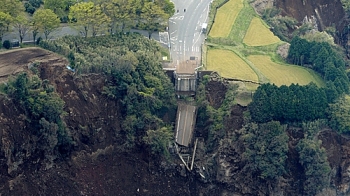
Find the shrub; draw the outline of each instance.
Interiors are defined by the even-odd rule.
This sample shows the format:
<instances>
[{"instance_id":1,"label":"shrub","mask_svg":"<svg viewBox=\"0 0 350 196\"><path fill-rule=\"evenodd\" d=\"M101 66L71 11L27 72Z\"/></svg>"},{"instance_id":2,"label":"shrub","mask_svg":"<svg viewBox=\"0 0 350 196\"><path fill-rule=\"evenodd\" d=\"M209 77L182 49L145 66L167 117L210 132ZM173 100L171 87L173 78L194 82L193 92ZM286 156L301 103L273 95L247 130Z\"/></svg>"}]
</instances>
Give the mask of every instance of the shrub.
<instances>
[{"instance_id":1,"label":"shrub","mask_svg":"<svg viewBox=\"0 0 350 196\"><path fill-rule=\"evenodd\" d=\"M3 47L7 49L10 49L12 46L10 41L9 40L5 40L3 43Z\"/></svg>"}]
</instances>

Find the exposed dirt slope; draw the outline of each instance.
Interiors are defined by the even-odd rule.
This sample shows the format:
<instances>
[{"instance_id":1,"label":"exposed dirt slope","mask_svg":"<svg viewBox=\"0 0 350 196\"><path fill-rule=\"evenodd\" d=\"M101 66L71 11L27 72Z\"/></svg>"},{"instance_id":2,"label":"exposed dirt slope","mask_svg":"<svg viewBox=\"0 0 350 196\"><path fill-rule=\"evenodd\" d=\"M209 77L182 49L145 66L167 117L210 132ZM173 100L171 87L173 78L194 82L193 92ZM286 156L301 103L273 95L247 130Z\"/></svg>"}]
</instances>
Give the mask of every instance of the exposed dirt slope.
<instances>
[{"instance_id":1,"label":"exposed dirt slope","mask_svg":"<svg viewBox=\"0 0 350 196\"><path fill-rule=\"evenodd\" d=\"M22 109L4 96L0 96L0 165L0 195L159 195L163 194L174 195L189 195L188 179L174 176L175 171L169 169L167 173L162 173L160 167L144 152L122 153L121 139L118 135L120 130L120 107L116 101L112 101L102 94L106 79L103 75L88 75L76 77L73 72L66 69L67 60L50 52L37 48L31 48L20 50L16 50L0 55L0 64L12 70L3 72L2 75L7 75L21 71L28 71L28 63L37 61L41 79L48 79L65 102L65 108L66 114L65 121L72 134L75 145L71 155L65 159L58 158L52 163L48 161L42 156L33 152L35 141L31 135L35 128L30 127Z\"/></svg>"},{"instance_id":2,"label":"exposed dirt slope","mask_svg":"<svg viewBox=\"0 0 350 196\"><path fill-rule=\"evenodd\" d=\"M300 22L304 19L306 15L309 19L312 15L317 18L319 26L322 30L327 27L333 26L337 28L337 30L341 30L343 27L343 25L345 14L341 4L340 0L331 0L333 1L327 0L275 0L275 5L279 8L283 10L282 14L290 16L296 19Z\"/></svg>"},{"instance_id":3,"label":"exposed dirt slope","mask_svg":"<svg viewBox=\"0 0 350 196\"><path fill-rule=\"evenodd\" d=\"M103 75L94 75L76 76L64 66L68 63L65 59L42 49L30 48L0 55L0 66L5 64L9 67L16 66L15 70L21 70L28 71L28 62L40 61L38 69L42 79L47 79L55 86L58 93L65 102L65 122L71 131L75 144L69 157L63 158L55 158L53 162L47 161L46 158L32 150L36 145L31 134L34 128L30 127L22 109L0 94L0 195L170 195L208 195L212 196L227 195L251 196L260 195L302 195L301 187L303 176L294 147L303 134L296 130L289 130L289 150L287 164L288 173L278 180L276 184L270 184L260 180L248 171L243 170L245 163L243 154L245 146L240 142L233 142L232 138L238 138L243 134L239 131L244 123L243 114L246 108L237 105L233 107L230 115L225 120L225 129L230 137L222 141L219 150L211 154L205 154L203 140L199 142L196 158L196 170L201 170L208 178L202 179L197 172L181 174L180 166L176 164L172 165L159 164L142 148L126 153L121 144L120 127L121 120L120 105L102 94L103 88L107 80ZM348 195L350 184L349 172L350 164L350 139L341 136L330 130L325 130L318 135L327 151L332 171L330 179L330 188L322 195ZM208 100L213 107L220 107L226 91L225 85L218 81L211 81L206 89ZM196 129L197 135L203 137L208 133L207 125ZM11 64L12 60L21 58L28 59L15 63ZM6 72L7 75L14 72Z\"/></svg>"}]
</instances>

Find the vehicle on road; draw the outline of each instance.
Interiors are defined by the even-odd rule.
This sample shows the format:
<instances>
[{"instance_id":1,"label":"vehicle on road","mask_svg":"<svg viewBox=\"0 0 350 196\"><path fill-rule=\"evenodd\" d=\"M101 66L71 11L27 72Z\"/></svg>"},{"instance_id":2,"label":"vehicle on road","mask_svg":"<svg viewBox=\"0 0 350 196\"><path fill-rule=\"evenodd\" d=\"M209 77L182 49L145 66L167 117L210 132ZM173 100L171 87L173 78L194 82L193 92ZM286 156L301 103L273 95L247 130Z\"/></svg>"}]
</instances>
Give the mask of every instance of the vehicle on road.
<instances>
[{"instance_id":1,"label":"vehicle on road","mask_svg":"<svg viewBox=\"0 0 350 196\"><path fill-rule=\"evenodd\" d=\"M207 29L207 23L203 23L201 28L201 32L204 33L206 33Z\"/></svg>"}]
</instances>

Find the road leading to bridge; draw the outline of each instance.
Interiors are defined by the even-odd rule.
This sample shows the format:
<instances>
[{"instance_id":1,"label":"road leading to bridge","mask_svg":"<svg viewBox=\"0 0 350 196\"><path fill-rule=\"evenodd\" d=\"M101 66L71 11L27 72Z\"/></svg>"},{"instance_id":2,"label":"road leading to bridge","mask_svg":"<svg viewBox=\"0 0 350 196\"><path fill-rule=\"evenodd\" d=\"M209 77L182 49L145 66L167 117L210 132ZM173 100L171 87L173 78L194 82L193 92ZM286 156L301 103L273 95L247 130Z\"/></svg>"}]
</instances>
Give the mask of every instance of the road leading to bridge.
<instances>
[{"instance_id":1,"label":"road leading to bridge","mask_svg":"<svg viewBox=\"0 0 350 196\"><path fill-rule=\"evenodd\" d=\"M190 57L195 57L200 61L201 55L201 46L204 40L205 36L201 30L202 24L208 22L209 5L210 7L211 0L172 0L175 5L175 14L169 20L169 28L171 47L171 57L175 66L190 59Z\"/></svg>"}]
</instances>

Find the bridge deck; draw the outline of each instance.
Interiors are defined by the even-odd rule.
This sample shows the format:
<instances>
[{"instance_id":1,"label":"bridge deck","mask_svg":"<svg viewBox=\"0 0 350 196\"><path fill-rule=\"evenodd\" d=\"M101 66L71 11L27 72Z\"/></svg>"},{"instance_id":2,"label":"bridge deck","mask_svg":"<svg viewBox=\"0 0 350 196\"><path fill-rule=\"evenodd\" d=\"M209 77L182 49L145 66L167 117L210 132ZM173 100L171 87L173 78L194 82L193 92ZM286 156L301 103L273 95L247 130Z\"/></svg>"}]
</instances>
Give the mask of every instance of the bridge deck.
<instances>
[{"instance_id":1,"label":"bridge deck","mask_svg":"<svg viewBox=\"0 0 350 196\"><path fill-rule=\"evenodd\" d=\"M191 105L187 105L179 103L178 108L177 114L176 133L176 141L179 145L186 146L186 147L190 144L193 133L195 122L196 111L196 107Z\"/></svg>"}]
</instances>

